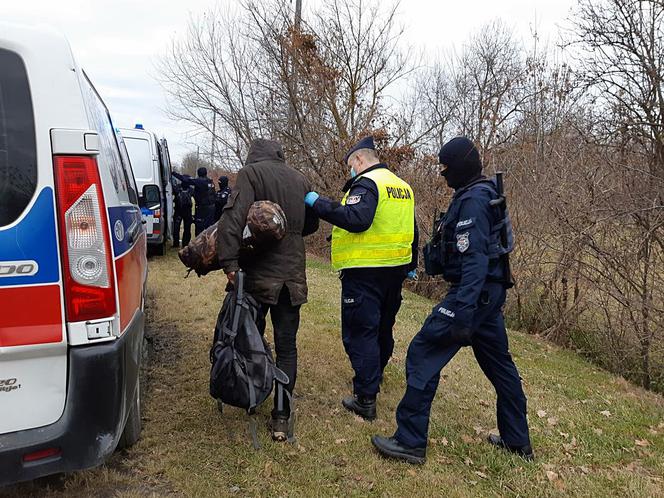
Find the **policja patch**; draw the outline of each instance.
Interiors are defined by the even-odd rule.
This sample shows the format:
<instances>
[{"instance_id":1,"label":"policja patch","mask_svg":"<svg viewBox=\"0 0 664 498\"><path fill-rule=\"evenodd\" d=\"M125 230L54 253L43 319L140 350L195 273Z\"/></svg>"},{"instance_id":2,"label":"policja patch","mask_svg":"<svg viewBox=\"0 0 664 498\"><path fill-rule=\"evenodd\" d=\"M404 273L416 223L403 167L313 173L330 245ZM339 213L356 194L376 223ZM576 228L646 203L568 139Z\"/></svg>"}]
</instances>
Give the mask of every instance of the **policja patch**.
<instances>
[{"instance_id":1,"label":"policja patch","mask_svg":"<svg viewBox=\"0 0 664 498\"><path fill-rule=\"evenodd\" d=\"M361 200L361 195L352 195L354 196L349 196L346 201L346 205L351 205L358 204Z\"/></svg>"},{"instance_id":2,"label":"policja patch","mask_svg":"<svg viewBox=\"0 0 664 498\"><path fill-rule=\"evenodd\" d=\"M464 232L466 233L456 235L457 241L457 248L459 252L463 253L468 249L470 245L469 236L469 232Z\"/></svg>"}]
</instances>

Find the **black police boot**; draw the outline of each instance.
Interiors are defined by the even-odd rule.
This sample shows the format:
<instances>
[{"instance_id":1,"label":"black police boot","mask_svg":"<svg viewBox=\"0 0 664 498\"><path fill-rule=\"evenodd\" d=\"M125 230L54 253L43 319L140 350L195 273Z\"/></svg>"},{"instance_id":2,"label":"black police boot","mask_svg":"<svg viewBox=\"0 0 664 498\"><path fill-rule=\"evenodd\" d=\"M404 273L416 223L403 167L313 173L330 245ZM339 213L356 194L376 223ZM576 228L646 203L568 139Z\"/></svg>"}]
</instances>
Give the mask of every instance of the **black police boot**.
<instances>
[{"instance_id":1,"label":"black police boot","mask_svg":"<svg viewBox=\"0 0 664 498\"><path fill-rule=\"evenodd\" d=\"M414 448L406 447L393 437L388 438L376 435L371 440L373 445L382 456L405 461L409 463L421 465L425 463L426 459L426 448Z\"/></svg>"},{"instance_id":2,"label":"black police boot","mask_svg":"<svg viewBox=\"0 0 664 498\"><path fill-rule=\"evenodd\" d=\"M347 397L342 400L342 404L345 409L352 412L366 420L371 421L376 420L376 397L371 398L363 396L354 395L351 397Z\"/></svg>"},{"instance_id":3,"label":"black police boot","mask_svg":"<svg viewBox=\"0 0 664 498\"><path fill-rule=\"evenodd\" d=\"M493 434L489 434L487 440L490 444L507 451L518 455L528 461L532 461L534 458L534 453L530 444L523 446L511 446L506 444L499 435Z\"/></svg>"}]
</instances>

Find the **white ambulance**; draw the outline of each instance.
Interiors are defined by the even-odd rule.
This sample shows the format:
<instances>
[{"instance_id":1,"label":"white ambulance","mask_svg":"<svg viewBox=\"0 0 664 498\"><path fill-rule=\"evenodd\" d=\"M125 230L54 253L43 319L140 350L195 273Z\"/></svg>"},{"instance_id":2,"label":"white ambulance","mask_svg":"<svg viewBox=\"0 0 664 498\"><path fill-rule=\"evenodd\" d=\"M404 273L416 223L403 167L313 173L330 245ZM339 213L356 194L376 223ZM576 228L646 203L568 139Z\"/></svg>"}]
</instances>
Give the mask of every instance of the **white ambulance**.
<instances>
[{"instance_id":1,"label":"white ambulance","mask_svg":"<svg viewBox=\"0 0 664 498\"><path fill-rule=\"evenodd\" d=\"M139 198L143 201L142 214L146 224L147 242L156 254L163 255L167 241L172 237L173 215L173 197L171 181L171 163L166 139L159 140L155 134L144 129L143 124L136 124L134 129L120 129L125 141L139 190ZM146 186L150 186L145 191L148 197L144 199L142 194Z\"/></svg>"},{"instance_id":2,"label":"white ambulance","mask_svg":"<svg viewBox=\"0 0 664 498\"><path fill-rule=\"evenodd\" d=\"M98 465L120 445L129 445L137 440L141 429L139 375L144 327L144 301L147 272L146 239L136 185L121 137L116 132L106 106L84 72L77 65L65 37L47 29L0 23L0 485Z\"/></svg>"}]
</instances>

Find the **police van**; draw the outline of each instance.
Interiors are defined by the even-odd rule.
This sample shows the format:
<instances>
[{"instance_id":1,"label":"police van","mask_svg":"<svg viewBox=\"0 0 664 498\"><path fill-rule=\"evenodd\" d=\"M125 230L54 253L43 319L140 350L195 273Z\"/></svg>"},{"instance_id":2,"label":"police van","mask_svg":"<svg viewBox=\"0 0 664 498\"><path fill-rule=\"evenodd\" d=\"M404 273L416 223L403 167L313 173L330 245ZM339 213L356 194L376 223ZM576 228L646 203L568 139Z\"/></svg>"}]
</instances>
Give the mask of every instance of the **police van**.
<instances>
[{"instance_id":1,"label":"police van","mask_svg":"<svg viewBox=\"0 0 664 498\"><path fill-rule=\"evenodd\" d=\"M146 236L131 165L105 105L85 73L77 66L66 38L47 29L0 23L0 485L101 464L118 445L129 446L138 439L141 427L139 374L144 328L144 305L147 273Z\"/></svg>"},{"instance_id":2,"label":"police van","mask_svg":"<svg viewBox=\"0 0 664 498\"><path fill-rule=\"evenodd\" d=\"M150 206L146 205L142 208L143 218L146 223L147 243L157 254L163 255L167 241L172 237L173 209L173 196L171 182L171 163L166 139L158 140L155 134L144 129L143 124L136 124L134 129L120 129L126 144L138 187L141 192L147 187L145 200Z\"/></svg>"}]
</instances>

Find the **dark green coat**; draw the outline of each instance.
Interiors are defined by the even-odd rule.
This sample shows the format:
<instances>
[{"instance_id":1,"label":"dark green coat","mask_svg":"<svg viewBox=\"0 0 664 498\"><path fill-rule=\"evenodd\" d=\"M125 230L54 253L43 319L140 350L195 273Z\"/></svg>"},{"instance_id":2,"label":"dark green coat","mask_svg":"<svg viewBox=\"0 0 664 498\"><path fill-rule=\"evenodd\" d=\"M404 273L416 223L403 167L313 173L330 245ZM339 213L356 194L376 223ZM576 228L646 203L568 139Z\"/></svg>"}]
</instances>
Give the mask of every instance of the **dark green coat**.
<instances>
[{"instance_id":1,"label":"dark green coat","mask_svg":"<svg viewBox=\"0 0 664 498\"><path fill-rule=\"evenodd\" d=\"M258 138L251 143L245 165L238 173L236 184L219 222L218 245L219 262L225 273L241 270L246 272L247 289L258 301L269 304L276 304L284 284L289 289L292 306L306 303L307 296L305 247L303 237L318 230L318 218L309 208L305 208L304 197L312 189L310 183L303 175L286 164L282 147L278 142ZM250 205L259 200L268 200L281 205L287 220L287 230L284 238L269 248L256 254L241 255L242 235Z\"/></svg>"}]
</instances>

